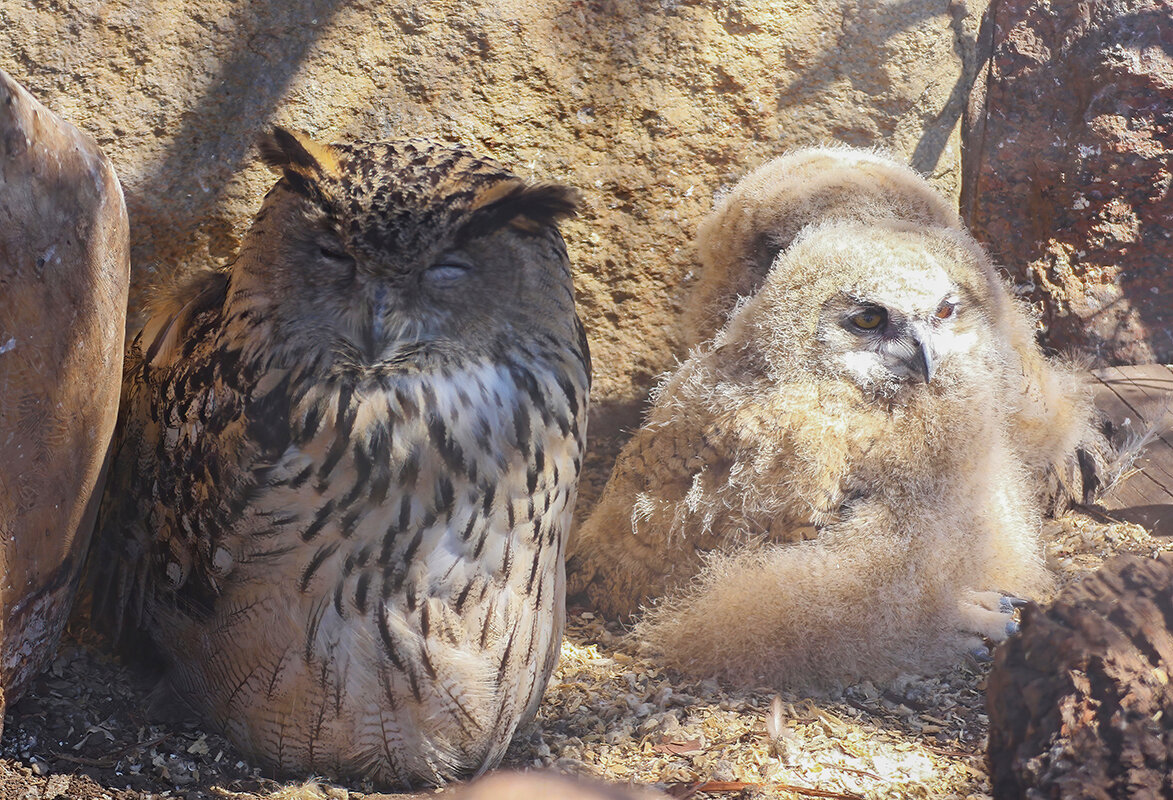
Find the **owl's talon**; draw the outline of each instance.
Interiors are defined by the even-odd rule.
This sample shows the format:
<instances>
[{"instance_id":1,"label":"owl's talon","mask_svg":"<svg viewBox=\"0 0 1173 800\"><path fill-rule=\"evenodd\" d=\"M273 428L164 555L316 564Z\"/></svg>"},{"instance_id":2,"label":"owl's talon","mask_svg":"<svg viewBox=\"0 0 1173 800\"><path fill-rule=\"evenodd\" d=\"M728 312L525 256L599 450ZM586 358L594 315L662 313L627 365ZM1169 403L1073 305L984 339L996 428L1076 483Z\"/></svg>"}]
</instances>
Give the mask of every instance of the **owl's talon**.
<instances>
[{"instance_id":1,"label":"owl's talon","mask_svg":"<svg viewBox=\"0 0 1173 800\"><path fill-rule=\"evenodd\" d=\"M999 602L1000 608L1004 613L1013 613L1014 610L1026 606L1030 600L1010 595L1002 595Z\"/></svg>"},{"instance_id":2,"label":"owl's talon","mask_svg":"<svg viewBox=\"0 0 1173 800\"><path fill-rule=\"evenodd\" d=\"M994 659L988 646L984 645L980 645L969 650L969 656L977 662L980 663L989 663Z\"/></svg>"}]
</instances>

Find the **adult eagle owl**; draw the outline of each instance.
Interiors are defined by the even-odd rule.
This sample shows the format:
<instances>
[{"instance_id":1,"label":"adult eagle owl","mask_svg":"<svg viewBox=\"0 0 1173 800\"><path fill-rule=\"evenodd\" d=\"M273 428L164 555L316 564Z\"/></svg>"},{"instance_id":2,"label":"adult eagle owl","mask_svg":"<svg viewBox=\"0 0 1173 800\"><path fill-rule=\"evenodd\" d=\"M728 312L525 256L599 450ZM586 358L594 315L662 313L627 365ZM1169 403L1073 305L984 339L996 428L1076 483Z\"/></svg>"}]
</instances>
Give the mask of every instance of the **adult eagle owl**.
<instances>
[{"instance_id":1,"label":"adult eagle owl","mask_svg":"<svg viewBox=\"0 0 1173 800\"><path fill-rule=\"evenodd\" d=\"M564 540L575 499L587 419L589 355L575 306L567 253L554 223L574 211L575 193L562 185L526 183L495 162L460 147L415 140L325 146L277 127L261 144L262 158L282 176L265 200L230 269L203 272L157 302L128 356L120 437L92 566L96 612L124 634L141 631L163 655L176 692L246 753L281 771L369 777L381 784L436 782L499 762L516 728L533 716L559 651L564 612Z\"/></svg>"}]
</instances>

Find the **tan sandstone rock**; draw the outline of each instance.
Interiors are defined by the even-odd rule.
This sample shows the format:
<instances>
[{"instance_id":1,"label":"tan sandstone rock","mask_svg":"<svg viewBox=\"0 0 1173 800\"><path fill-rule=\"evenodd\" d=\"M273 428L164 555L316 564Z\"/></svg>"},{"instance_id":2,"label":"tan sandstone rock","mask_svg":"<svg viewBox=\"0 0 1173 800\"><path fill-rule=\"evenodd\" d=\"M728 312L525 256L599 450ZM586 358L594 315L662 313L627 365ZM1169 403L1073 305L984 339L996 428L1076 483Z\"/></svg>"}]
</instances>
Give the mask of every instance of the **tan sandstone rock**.
<instances>
[{"instance_id":1,"label":"tan sandstone rock","mask_svg":"<svg viewBox=\"0 0 1173 800\"><path fill-rule=\"evenodd\" d=\"M790 147L829 141L885 146L931 175L936 186L955 196L959 180L958 123L975 70L974 41L984 1L912 0L896 4L851 0L721 0L506 0L229 2L225 0L119 0L95 5L72 0L62 4L6 4L0 14L0 40L12 66L47 103L94 135L116 165L128 194L137 298L151 278L195 263L224 262L233 252L270 179L250 149L258 133L273 121L328 139L346 134L423 135L463 141L506 162L524 175L570 182L585 190L585 210L565 229L596 365L591 464L582 492L581 512L601 487L624 432L637 426L646 392L682 351L677 317L697 270L693 245L697 226L719 195L750 170Z\"/></svg>"},{"instance_id":2,"label":"tan sandstone rock","mask_svg":"<svg viewBox=\"0 0 1173 800\"><path fill-rule=\"evenodd\" d=\"M55 649L71 605L78 573L92 530L105 458L114 428L119 398L129 266L126 210L115 173L92 139L44 107L5 73L0 70L0 619L3 625L0 647L0 681L6 701L14 702Z\"/></svg>"}]
</instances>

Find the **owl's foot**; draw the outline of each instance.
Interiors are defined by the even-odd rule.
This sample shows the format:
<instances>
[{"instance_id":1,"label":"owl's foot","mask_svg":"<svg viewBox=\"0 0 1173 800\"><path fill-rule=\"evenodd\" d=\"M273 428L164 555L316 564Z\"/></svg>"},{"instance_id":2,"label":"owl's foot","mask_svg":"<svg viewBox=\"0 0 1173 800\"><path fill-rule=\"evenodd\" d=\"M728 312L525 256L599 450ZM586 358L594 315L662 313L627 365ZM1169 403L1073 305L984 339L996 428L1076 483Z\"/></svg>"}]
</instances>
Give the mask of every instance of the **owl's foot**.
<instances>
[{"instance_id":1,"label":"owl's foot","mask_svg":"<svg viewBox=\"0 0 1173 800\"><path fill-rule=\"evenodd\" d=\"M971 591L961 605L962 629L981 637L993 643L1001 642L1018 631L1018 623L1014 615L1017 608L1025 604L1024 600L992 591L986 592Z\"/></svg>"}]
</instances>

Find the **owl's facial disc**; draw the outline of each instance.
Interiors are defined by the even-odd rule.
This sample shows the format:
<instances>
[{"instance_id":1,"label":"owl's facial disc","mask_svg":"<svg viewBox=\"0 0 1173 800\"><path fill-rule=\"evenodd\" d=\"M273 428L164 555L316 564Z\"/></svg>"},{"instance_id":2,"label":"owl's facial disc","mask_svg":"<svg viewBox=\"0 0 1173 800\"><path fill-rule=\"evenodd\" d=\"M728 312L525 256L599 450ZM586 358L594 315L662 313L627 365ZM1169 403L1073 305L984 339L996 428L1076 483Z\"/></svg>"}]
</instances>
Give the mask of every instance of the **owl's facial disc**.
<instances>
[{"instance_id":1,"label":"owl's facial disc","mask_svg":"<svg viewBox=\"0 0 1173 800\"><path fill-rule=\"evenodd\" d=\"M380 262L346 243L342 236L324 229L306 240L305 252L315 265L315 274L333 282L340 289L347 302L331 307L327 324L348 352L365 364L375 364L396 358L400 353L441 337L449 327L446 309L451 306L451 299L469 291L479 269L473 256L459 249L449 249L408 269Z\"/></svg>"},{"instance_id":2,"label":"owl's facial disc","mask_svg":"<svg viewBox=\"0 0 1173 800\"><path fill-rule=\"evenodd\" d=\"M940 300L932 310L917 309L902 311L877 302L856 301L849 304L840 318L840 327L849 335L843 364L859 385L931 383L942 361L961 345L952 326L959 306L958 298L952 294Z\"/></svg>"}]
</instances>

